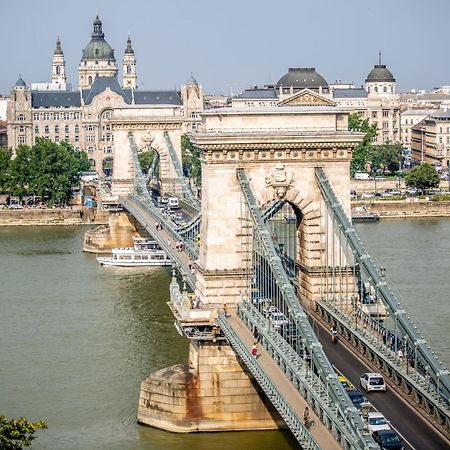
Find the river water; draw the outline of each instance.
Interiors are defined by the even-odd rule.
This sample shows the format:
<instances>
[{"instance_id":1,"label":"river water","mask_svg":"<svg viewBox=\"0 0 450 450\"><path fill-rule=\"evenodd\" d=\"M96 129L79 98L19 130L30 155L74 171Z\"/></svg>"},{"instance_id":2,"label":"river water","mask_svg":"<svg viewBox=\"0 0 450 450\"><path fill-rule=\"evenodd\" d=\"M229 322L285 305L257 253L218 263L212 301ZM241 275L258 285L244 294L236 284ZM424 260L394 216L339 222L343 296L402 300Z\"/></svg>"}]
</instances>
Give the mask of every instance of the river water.
<instances>
[{"instance_id":1,"label":"river water","mask_svg":"<svg viewBox=\"0 0 450 450\"><path fill-rule=\"evenodd\" d=\"M135 419L140 382L150 373L158 369L187 360L188 342L178 334L173 326L173 318L167 306L170 273L166 268L128 269L99 267L92 254L82 254L82 246L85 227L0 227L0 413L10 417L25 416L33 420L46 419L50 429L36 433L38 437L31 449L79 450L204 449L224 450L232 447L246 449L288 449L297 447L289 433L267 432L213 433L179 435L137 425ZM383 262L389 277L394 281L402 303L446 364L450 363L449 306L448 302L450 255L450 219L429 219L422 220L384 221L378 224L358 225L358 231L376 258Z\"/></svg>"}]
</instances>

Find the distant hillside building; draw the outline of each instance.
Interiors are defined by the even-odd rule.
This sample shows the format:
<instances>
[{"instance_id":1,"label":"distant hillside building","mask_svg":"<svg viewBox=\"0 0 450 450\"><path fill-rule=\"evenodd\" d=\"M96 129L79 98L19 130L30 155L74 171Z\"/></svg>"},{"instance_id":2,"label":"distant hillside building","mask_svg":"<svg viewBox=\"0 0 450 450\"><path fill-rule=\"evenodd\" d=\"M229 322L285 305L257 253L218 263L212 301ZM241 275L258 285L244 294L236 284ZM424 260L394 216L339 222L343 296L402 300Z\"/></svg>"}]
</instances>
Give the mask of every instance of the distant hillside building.
<instances>
[{"instance_id":1,"label":"distant hillside building","mask_svg":"<svg viewBox=\"0 0 450 450\"><path fill-rule=\"evenodd\" d=\"M67 141L76 149L86 151L93 169L100 173L111 168L114 155L114 139L111 121L116 108L140 108L141 112L150 116L173 117L183 117L183 132L195 130L200 122L200 114L203 109L203 89L192 76L180 91L174 90L152 91L137 89L136 59L129 35L123 59L122 86L118 82L118 68L113 49L106 41L102 28L102 23L98 15L94 21L91 39L84 49L79 66L79 90L72 90L67 82L64 54L58 37L52 60L51 83L33 83L30 89L20 75L11 92L7 112L8 144L14 149L23 144L31 146L39 136L57 142Z\"/></svg>"}]
</instances>

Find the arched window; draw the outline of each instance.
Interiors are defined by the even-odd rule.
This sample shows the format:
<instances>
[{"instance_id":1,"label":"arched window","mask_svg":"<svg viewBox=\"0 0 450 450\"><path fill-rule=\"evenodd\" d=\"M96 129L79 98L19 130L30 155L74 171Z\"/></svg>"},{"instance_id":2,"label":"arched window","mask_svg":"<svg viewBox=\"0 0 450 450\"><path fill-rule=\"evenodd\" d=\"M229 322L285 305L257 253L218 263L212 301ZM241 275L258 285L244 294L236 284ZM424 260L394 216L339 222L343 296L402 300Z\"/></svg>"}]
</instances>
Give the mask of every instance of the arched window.
<instances>
[{"instance_id":1,"label":"arched window","mask_svg":"<svg viewBox=\"0 0 450 450\"><path fill-rule=\"evenodd\" d=\"M387 93L387 88L385 85L383 88L383 92L386 93Z\"/></svg>"},{"instance_id":2,"label":"arched window","mask_svg":"<svg viewBox=\"0 0 450 450\"><path fill-rule=\"evenodd\" d=\"M56 68L56 74L59 75L60 75L61 70L59 65L57 65Z\"/></svg>"},{"instance_id":3,"label":"arched window","mask_svg":"<svg viewBox=\"0 0 450 450\"><path fill-rule=\"evenodd\" d=\"M99 54L99 49L95 49L95 56L98 56Z\"/></svg>"},{"instance_id":4,"label":"arched window","mask_svg":"<svg viewBox=\"0 0 450 450\"><path fill-rule=\"evenodd\" d=\"M127 70L127 75L130 75L131 73L131 66L129 63L127 66L126 72Z\"/></svg>"},{"instance_id":5,"label":"arched window","mask_svg":"<svg viewBox=\"0 0 450 450\"><path fill-rule=\"evenodd\" d=\"M79 126L77 125L75 125L75 133L78 133L79 131Z\"/></svg>"},{"instance_id":6,"label":"arched window","mask_svg":"<svg viewBox=\"0 0 450 450\"><path fill-rule=\"evenodd\" d=\"M89 84L92 84L92 76L89 76L88 81Z\"/></svg>"},{"instance_id":7,"label":"arched window","mask_svg":"<svg viewBox=\"0 0 450 450\"><path fill-rule=\"evenodd\" d=\"M374 90L377 94L378 90L378 87L376 86L375 85Z\"/></svg>"},{"instance_id":8,"label":"arched window","mask_svg":"<svg viewBox=\"0 0 450 450\"><path fill-rule=\"evenodd\" d=\"M59 133L59 127L60 126L56 125L55 124L54 131L56 134Z\"/></svg>"},{"instance_id":9,"label":"arched window","mask_svg":"<svg viewBox=\"0 0 450 450\"><path fill-rule=\"evenodd\" d=\"M69 133L69 127L67 124L65 127L65 133Z\"/></svg>"},{"instance_id":10,"label":"arched window","mask_svg":"<svg viewBox=\"0 0 450 450\"><path fill-rule=\"evenodd\" d=\"M371 90L369 85L368 88L368 93L370 93L370 89Z\"/></svg>"}]
</instances>

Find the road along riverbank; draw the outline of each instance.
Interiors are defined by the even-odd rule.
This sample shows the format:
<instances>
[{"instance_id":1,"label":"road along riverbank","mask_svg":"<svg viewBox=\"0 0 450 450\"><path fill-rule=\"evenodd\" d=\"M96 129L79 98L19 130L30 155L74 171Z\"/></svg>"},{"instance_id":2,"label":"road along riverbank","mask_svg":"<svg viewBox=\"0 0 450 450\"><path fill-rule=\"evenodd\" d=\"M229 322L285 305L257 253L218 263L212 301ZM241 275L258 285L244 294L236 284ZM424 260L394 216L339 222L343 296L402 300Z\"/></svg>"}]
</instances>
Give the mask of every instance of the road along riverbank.
<instances>
[{"instance_id":1,"label":"road along riverbank","mask_svg":"<svg viewBox=\"0 0 450 450\"><path fill-rule=\"evenodd\" d=\"M408 198L405 200L388 201L384 200L358 201L352 202L352 209L355 210L359 207L364 207L367 212L378 214L380 218L403 218L407 217L411 218L418 217L450 217L450 202L442 202L426 200L415 198Z\"/></svg>"}]
</instances>

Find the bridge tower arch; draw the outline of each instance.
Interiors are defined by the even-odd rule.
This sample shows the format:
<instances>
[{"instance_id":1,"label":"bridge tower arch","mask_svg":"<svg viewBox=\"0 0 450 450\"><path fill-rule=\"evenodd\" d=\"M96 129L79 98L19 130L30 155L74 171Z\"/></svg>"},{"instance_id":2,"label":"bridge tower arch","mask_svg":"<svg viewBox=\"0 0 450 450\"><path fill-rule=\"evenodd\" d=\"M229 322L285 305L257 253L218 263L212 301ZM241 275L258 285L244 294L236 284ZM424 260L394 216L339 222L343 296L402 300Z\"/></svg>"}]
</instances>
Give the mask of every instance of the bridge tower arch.
<instances>
[{"instance_id":1,"label":"bridge tower arch","mask_svg":"<svg viewBox=\"0 0 450 450\"><path fill-rule=\"evenodd\" d=\"M246 271L245 252L242 247L243 196L236 174L238 167L245 170L258 204L261 208L277 200L290 202L302 216L297 232L297 262L300 267L299 288L303 298L312 302L321 294L321 272L327 244L323 228L324 216L328 214L315 178L315 167L322 167L330 180L337 195L346 212L350 215L350 181L349 170L353 147L362 139L362 134L348 131L348 114L317 95L317 104L305 106L280 106L269 111L247 110L226 110L205 112L203 130L192 136L192 140L202 151L202 219L196 288L196 293L204 304L239 304L249 289Z\"/></svg>"},{"instance_id":2,"label":"bridge tower arch","mask_svg":"<svg viewBox=\"0 0 450 450\"><path fill-rule=\"evenodd\" d=\"M146 150L151 147L157 151L160 157L160 187L163 194L169 193L178 194L181 189L181 181L178 175L175 164L168 147L168 141L172 144L173 152L181 162L181 136L182 118L172 115L163 109L141 108L116 108L111 120L114 134L114 159L112 189L114 195L126 195L133 192L135 171L130 143L130 132L133 137L139 150Z\"/></svg>"}]
</instances>

